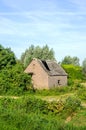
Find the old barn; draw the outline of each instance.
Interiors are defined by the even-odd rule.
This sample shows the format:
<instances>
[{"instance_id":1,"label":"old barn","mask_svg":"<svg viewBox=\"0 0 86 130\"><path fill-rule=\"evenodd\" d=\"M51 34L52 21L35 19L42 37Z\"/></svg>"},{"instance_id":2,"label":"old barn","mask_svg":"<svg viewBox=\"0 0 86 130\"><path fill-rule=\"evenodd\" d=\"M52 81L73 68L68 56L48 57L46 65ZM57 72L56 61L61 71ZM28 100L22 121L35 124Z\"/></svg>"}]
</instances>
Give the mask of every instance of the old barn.
<instances>
[{"instance_id":1,"label":"old barn","mask_svg":"<svg viewBox=\"0 0 86 130\"><path fill-rule=\"evenodd\" d=\"M63 86L67 85L67 74L62 67L58 64L57 63L56 61L48 60L44 61L46 60L42 60L36 59L34 58L25 70L25 72L31 75L32 76L32 80L33 86L35 89L49 89L53 87Z\"/></svg>"}]
</instances>

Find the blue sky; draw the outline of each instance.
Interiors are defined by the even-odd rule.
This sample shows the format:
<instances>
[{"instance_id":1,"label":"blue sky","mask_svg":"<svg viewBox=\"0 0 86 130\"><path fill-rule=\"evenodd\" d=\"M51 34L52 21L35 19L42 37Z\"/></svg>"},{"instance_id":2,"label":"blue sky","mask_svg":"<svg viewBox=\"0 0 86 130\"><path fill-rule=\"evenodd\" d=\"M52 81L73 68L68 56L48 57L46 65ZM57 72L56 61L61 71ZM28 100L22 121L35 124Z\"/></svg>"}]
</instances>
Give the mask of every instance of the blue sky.
<instances>
[{"instance_id":1,"label":"blue sky","mask_svg":"<svg viewBox=\"0 0 86 130\"><path fill-rule=\"evenodd\" d=\"M42 46L41 47L47 44L47 45L55 51L55 56L57 60L57 61L61 61L64 57L68 55L72 56L76 56L80 58L80 62L82 62L86 56L85 49L86 51L86 0L0 0L0 44L1 44L5 47L11 47L11 48L19 59L21 55L25 50L27 47L28 49L31 44Z\"/></svg>"}]
</instances>

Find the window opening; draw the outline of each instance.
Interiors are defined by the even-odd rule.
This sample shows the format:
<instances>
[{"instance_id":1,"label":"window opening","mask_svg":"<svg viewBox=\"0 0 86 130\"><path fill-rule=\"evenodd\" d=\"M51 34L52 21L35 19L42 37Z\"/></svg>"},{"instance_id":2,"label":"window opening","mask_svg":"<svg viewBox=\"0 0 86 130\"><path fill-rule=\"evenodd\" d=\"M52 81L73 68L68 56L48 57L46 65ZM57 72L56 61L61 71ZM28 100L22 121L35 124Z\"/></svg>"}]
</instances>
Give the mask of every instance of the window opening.
<instances>
[{"instance_id":1,"label":"window opening","mask_svg":"<svg viewBox=\"0 0 86 130\"><path fill-rule=\"evenodd\" d=\"M58 80L58 85L60 85L60 80Z\"/></svg>"}]
</instances>

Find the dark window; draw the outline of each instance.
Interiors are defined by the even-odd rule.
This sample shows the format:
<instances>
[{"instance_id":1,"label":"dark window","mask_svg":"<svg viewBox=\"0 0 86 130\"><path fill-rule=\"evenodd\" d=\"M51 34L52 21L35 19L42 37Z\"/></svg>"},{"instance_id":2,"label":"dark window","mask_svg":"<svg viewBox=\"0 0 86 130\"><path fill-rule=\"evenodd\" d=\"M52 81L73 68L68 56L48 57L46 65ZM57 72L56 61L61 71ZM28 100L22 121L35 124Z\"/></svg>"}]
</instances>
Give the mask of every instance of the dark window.
<instances>
[{"instance_id":1,"label":"dark window","mask_svg":"<svg viewBox=\"0 0 86 130\"><path fill-rule=\"evenodd\" d=\"M49 72L50 70L46 62L47 61L43 61L42 59L42 62L45 67Z\"/></svg>"},{"instance_id":2,"label":"dark window","mask_svg":"<svg viewBox=\"0 0 86 130\"><path fill-rule=\"evenodd\" d=\"M33 73L29 73L29 76L30 74L32 78Z\"/></svg>"},{"instance_id":3,"label":"dark window","mask_svg":"<svg viewBox=\"0 0 86 130\"><path fill-rule=\"evenodd\" d=\"M60 80L58 80L58 85L60 85Z\"/></svg>"}]
</instances>

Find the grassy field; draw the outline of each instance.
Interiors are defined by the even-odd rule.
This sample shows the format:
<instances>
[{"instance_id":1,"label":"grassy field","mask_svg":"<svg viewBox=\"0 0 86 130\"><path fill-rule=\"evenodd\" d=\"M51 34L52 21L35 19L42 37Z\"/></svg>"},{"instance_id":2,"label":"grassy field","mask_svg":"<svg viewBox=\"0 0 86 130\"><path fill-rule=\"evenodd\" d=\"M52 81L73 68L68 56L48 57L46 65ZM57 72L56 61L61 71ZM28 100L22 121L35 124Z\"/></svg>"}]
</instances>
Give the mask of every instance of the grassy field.
<instances>
[{"instance_id":1,"label":"grassy field","mask_svg":"<svg viewBox=\"0 0 86 130\"><path fill-rule=\"evenodd\" d=\"M85 130L86 128L86 87L81 85L78 86L68 87L59 88L50 90L37 91L30 93L25 93L21 96L13 96L5 95L0 96L0 130Z\"/></svg>"}]
</instances>

